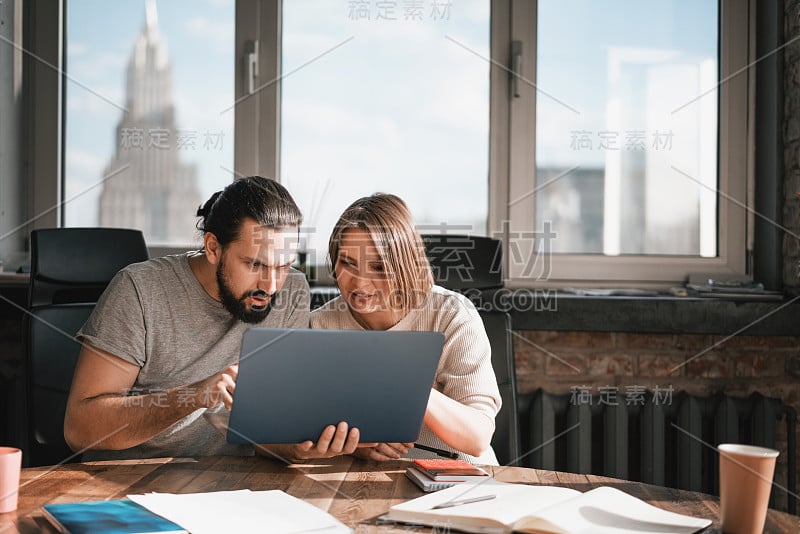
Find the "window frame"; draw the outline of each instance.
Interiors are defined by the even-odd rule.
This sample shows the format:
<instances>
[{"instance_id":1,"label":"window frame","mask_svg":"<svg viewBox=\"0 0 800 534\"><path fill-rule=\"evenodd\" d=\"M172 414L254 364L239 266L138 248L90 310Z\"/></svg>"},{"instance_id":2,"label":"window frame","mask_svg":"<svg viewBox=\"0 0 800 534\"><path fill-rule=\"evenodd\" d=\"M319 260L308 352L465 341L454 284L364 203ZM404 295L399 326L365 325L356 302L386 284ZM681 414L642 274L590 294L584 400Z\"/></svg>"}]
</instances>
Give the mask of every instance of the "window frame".
<instances>
[{"instance_id":1,"label":"window frame","mask_svg":"<svg viewBox=\"0 0 800 534\"><path fill-rule=\"evenodd\" d=\"M274 22L281 20L281 0L235 0L235 20L234 55L235 59L234 106L228 112L234 112L234 163L232 180L255 175L278 179L280 148L280 89L281 55L272 53L282 38L280 25ZM255 50L256 56L257 72L253 80L255 91L250 95L248 88L247 54ZM188 247L155 246L147 245L152 257L182 253Z\"/></svg>"},{"instance_id":2,"label":"window frame","mask_svg":"<svg viewBox=\"0 0 800 534\"><path fill-rule=\"evenodd\" d=\"M236 78L234 92L236 100L234 126L234 167L237 178L255 175L279 179L280 158L281 62L280 45L282 38L281 23L282 13L280 0L236 0L235 35ZM245 64L247 51L257 42L257 75L254 79L255 90L252 95L247 92L247 75Z\"/></svg>"},{"instance_id":3,"label":"window frame","mask_svg":"<svg viewBox=\"0 0 800 534\"><path fill-rule=\"evenodd\" d=\"M35 229L63 226L63 205L65 201L63 186L63 119L64 111L63 92L65 59L65 0L51 2L35 1L23 4L22 48L25 53L23 57L22 92L22 121L25 126L22 131L25 161L20 170L20 175L24 175L27 200L24 226L26 234Z\"/></svg>"},{"instance_id":4,"label":"window frame","mask_svg":"<svg viewBox=\"0 0 800 534\"><path fill-rule=\"evenodd\" d=\"M624 287L663 288L683 284L689 273L698 272L721 275L749 273L748 257L752 247L753 212L740 206L753 206L754 147L754 73L742 67L752 62L755 51L754 4L746 0L720 1L720 78L727 81L719 89L718 164L719 187L718 200L718 256L713 258L649 255L606 256L585 254L554 254L547 260L547 279L531 279L520 275L528 265L510 261L512 257L533 258L531 240L512 237L516 233L530 232L535 222L535 212L521 203L510 207L510 200L535 189L536 92L529 84L520 84L522 98L511 98L510 70L512 41L522 42L522 75L535 83L536 63L536 18L538 2L525 0L491 0L491 38L489 152L489 199L487 227L491 236L502 239L506 252L503 266L508 287ZM260 132L269 131L269 143L262 134L258 150L270 158L270 168L278 177L280 146L280 88L269 99L269 125L261 127ZM265 51L270 62L272 79L279 80L281 49L280 0L268 0L271 17L261 16L261 30L272 36ZM237 33L237 55L241 43Z\"/></svg>"},{"instance_id":5,"label":"window frame","mask_svg":"<svg viewBox=\"0 0 800 534\"><path fill-rule=\"evenodd\" d=\"M659 289L682 284L689 273L698 272L713 274L746 274L748 270L748 254L752 247L752 212L741 207L752 206L752 189L754 170L753 137L754 111L754 73L743 67L751 63L754 56L754 26L753 5L746 0L720 1L720 80L728 80L721 84L719 92L718 161L718 257L711 258L646 255L605 256L593 254L553 254L549 257L535 257L532 239L516 236L531 232L535 227L535 212L526 204L510 205L510 200L528 194L535 189L536 91L530 84L520 83L520 98L510 97L510 75L506 65L510 65L511 41L522 42L522 76L536 83L536 18L538 1L494 0L492 8L492 82L490 164L490 231L504 241L506 284L511 287L635 287ZM540 275L540 279L524 276L532 261L540 262L531 274ZM513 255L524 261L513 261Z\"/></svg>"},{"instance_id":6,"label":"window frame","mask_svg":"<svg viewBox=\"0 0 800 534\"><path fill-rule=\"evenodd\" d=\"M520 276L520 265L514 265L505 253L505 279L509 287L666 287L682 283L689 272L748 274L753 241L754 164L755 74L751 69L736 72L755 58L755 3L747 0L720 1L720 57L721 79L732 78L720 86L718 171L721 193L718 197L719 256L715 258L643 256L553 255L548 279L538 280ZM535 82L536 18L537 3L517 0L491 0L491 38L488 226L489 234L503 240L506 251L513 250L528 258L531 244L511 236L511 232L528 231L534 227L534 212L521 206L509 206L509 200L533 189L535 162L535 90L522 83L523 98L510 99L510 63L511 41L523 42L523 75ZM236 0L235 73L234 168L236 177L258 174L280 179L281 0ZM27 228L63 226L64 179L63 154L64 74L56 75L54 70L27 57L34 80L26 82L25 122L30 125L27 178L28 213L43 214L31 222ZM31 1L24 45L59 68L64 68L64 26L65 0L60 0L53 6ZM258 41L258 90L251 96L245 95L244 51L251 41ZM177 248L150 247L152 255L181 251ZM726 198L732 198L749 208L744 209ZM42 83L50 74L54 83Z\"/></svg>"},{"instance_id":7,"label":"window frame","mask_svg":"<svg viewBox=\"0 0 800 534\"><path fill-rule=\"evenodd\" d=\"M28 137L27 212L35 215L26 226L27 230L65 226L65 158L64 131L66 108L64 86L66 82L66 24L67 0L59 0L53 3L35 0L25 5L24 49L35 54L37 58L25 55L26 69L23 113L25 122L30 125ZM245 95L246 75L243 61L235 61L235 74L234 141L234 177L254 175L277 176L278 160L277 130L270 130L270 123L279 124L279 84L276 73L280 71L280 58L269 61L268 47L272 46L263 36L281 39L270 22L279 17L280 0L235 0L235 58L243 58L247 42L255 41L259 43L260 77L256 79L256 87L265 86L250 97ZM180 253L190 248L191 244L183 246L147 245L151 257ZM262 120L258 120L259 113L264 114Z\"/></svg>"}]
</instances>

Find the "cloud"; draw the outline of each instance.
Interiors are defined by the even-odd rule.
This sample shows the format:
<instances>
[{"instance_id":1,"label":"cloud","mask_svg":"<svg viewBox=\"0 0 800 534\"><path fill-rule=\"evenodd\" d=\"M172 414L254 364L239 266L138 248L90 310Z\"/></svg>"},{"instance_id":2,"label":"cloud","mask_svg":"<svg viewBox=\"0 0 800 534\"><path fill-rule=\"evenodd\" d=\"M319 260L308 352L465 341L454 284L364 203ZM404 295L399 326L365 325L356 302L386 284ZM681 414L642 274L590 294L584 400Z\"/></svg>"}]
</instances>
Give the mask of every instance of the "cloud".
<instances>
[{"instance_id":1,"label":"cloud","mask_svg":"<svg viewBox=\"0 0 800 534\"><path fill-rule=\"evenodd\" d=\"M69 41L67 48L67 53L70 58L82 56L88 52L89 46L83 43L73 41Z\"/></svg>"},{"instance_id":2,"label":"cloud","mask_svg":"<svg viewBox=\"0 0 800 534\"><path fill-rule=\"evenodd\" d=\"M377 110L365 107L363 111L342 105L315 100L304 100L285 97L282 111L284 124L288 126L292 132L303 132L302 137L309 136L322 140L327 139L338 139L379 138L382 142L391 143L397 140L398 131L393 117L380 114Z\"/></svg>"},{"instance_id":3,"label":"cloud","mask_svg":"<svg viewBox=\"0 0 800 534\"><path fill-rule=\"evenodd\" d=\"M477 136L451 125L433 130L407 112L398 115L395 110L356 109L310 101L299 100L284 108L284 139L282 145L282 178L294 195L306 217L307 224L317 229L309 245L323 251L331 227L342 210L355 198L381 190L398 194L410 203L418 222L431 223L445 221L451 224L475 224L480 229L484 228L486 207L485 184L488 161L488 148L485 144L485 134ZM327 181L331 182L323 202L318 201ZM442 205L441 198L449 198L448 202Z\"/></svg>"},{"instance_id":4,"label":"cloud","mask_svg":"<svg viewBox=\"0 0 800 534\"><path fill-rule=\"evenodd\" d=\"M472 22L489 24L490 8L489 2L482 0L476 0L467 2L461 1L453 1L449 11L450 17L449 21L453 23ZM440 1L439 4L446 3Z\"/></svg>"},{"instance_id":5,"label":"cloud","mask_svg":"<svg viewBox=\"0 0 800 534\"><path fill-rule=\"evenodd\" d=\"M93 120L99 118L114 121L118 120L122 113L122 111L97 95L99 94L123 108L125 104L124 91L119 85L102 85L88 86L95 94L76 84L67 81L67 111L72 113L91 114Z\"/></svg>"},{"instance_id":6,"label":"cloud","mask_svg":"<svg viewBox=\"0 0 800 534\"><path fill-rule=\"evenodd\" d=\"M234 27L226 24L221 24L206 17L198 16L190 18L183 24L188 33L214 45L219 46L232 47L234 44Z\"/></svg>"},{"instance_id":7,"label":"cloud","mask_svg":"<svg viewBox=\"0 0 800 534\"><path fill-rule=\"evenodd\" d=\"M318 228L310 246L324 247L330 228L340 213L353 199L380 190L399 194L409 202L418 222L446 221L455 224L473 224L484 230L486 213L486 177L488 170L488 91L489 63L444 38L448 32L481 55L488 56L488 31L459 34L459 25L407 21L349 21L345 10L340 18L314 16L301 17L301 12L288 13L294 29L284 31L284 69L290 69L333 46L349 35L356 36L350 43L283 82L282 176L304 211L308 223ZM315 202L327 180L332 183L322 203Z\"/></svg>"},{"instance_id":8,"label":"cloud","mask_svg":"<svg viewBox=\"0 0 800 534\"><path fill-rule=\"evenodd\" d=\"M98 201L102 186L97 185L103 180L103 170L106 163L105 158L90 152L68 146L65 159L66 169L66 176L64 197L68 200L63 207L67 226L96 226L98 222Z\"/></svg>"},{"instance_id":9,"label":"cloud","mask_svg":"<svg viewBox=\"0 0 800 534\"><path fill-rule=\"evenodd\" d=\"M176 112L176 124L178 128L195 129L209 129L232 128L234 113L220 114L220 110L230 107L234 101L232 94L217 93L213 94L208 94L201 90L195 91L184 90L179 92L175 91L173 95L173 102Z\"/></svg>"},{"instance_id":10,"label":"cloud","mask_svg":"<svg viewBox=\"0 0 800 534\"><path fill-rule=\"evenodd\" d=\"M94 82L117 78L121 79L127 65L128 55L115 52L94 50L79 44L74 47L70 44L69 48L70 56L76 54L68 66L70 76L89 86Z\"/></svg>"},{"instance_id":11,"label":"cloud","mask_svg":"<svg viewBox=\"0 0 800 534\"><path fill-rule=\"evenodd\" d=\"M77 176L91 176L95 177L93 180L89 178L84 179L86 187L100 180L105 163L105 158L93 153L84 150L67 147L65 163L66 163L67 171L70 175L74 174Z\"/></svg>"},{"instance_id":12,"label":"cloud","mask_svg":"<svg viewBox=\"0 0 800 534\"><path fill-rule=\"evenodd\" d=\"M349 37L351 35L344 32L338 33L331 31L327 31L324 33L302 30L297 30L284 33L283 38L284 58L288 55L292 57L297 64L284 64L284 70L291 70L336 46ZM345 48L353 43L346 43Z\"/></svg>"}]
</instances>

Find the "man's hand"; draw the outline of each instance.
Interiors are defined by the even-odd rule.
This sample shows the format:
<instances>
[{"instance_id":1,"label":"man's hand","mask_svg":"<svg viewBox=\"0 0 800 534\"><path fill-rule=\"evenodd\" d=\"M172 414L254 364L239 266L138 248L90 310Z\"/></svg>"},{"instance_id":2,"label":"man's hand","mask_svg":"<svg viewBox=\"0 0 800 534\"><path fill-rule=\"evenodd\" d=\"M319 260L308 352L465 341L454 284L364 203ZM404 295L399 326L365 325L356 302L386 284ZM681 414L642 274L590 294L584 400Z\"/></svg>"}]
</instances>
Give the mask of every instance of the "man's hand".
<instances>
[{"instance_id":1,"label":"man's hand","mask_svg":"<svg viewBox=\"0 0 800 534\"><path fill-rule=\"evenodd\" d=\"M372 446L376 444L359 444L360 434L357 428L349 429L347 422L340 422L337 426L329 425L322 432L317 442L307 441L298 444L278 445L255 445L257 451L267 457L274 457L291 461L305 460L317 458L328 458L345 454L351 454L360 446Z\"/></svg>"},{"instance_id":2,"label":"man's hand","mask_svg":"<svg viewBox=\"0 0 800 534\"><path fill-rule=\"evenodd\" d=\"M227 408L231 405L239 365L231 366L201 381L188 385L133 396L128 394L135 383L140 370L139 366L126 361L110 353L84 343L75 369L64 421L64 433L67 443L76 452L92 449L119 450L136 446L154 437L199 408L217 406L224 403Z\"/></svg>"},{"instance_id":3,"label":"man's hand","mask_svg":"<svg viewBox=\"0 0 800 534\"><path fill-rule=\"evenodd\" d=\"M238 364L234 364L224 369L220 372L190 386L187 387L194 394L195 400L194 406L201 408L212 408L216 407L222 402L229 411L231 409L238 371Z\"/></svg>"},{"instance_id":4,"label":"man's hand","mask_svg":"<svg viewBox=\"0 0 800 534\"><path fill-rule=\"evenodd\" d=\"M357 449L354 455L360 458L365 459L379 461L385 461L397 459L408 453L408 450L413 447L413 443L380 443L370 447L364 447Z\"/></svg>"}]
</instances>

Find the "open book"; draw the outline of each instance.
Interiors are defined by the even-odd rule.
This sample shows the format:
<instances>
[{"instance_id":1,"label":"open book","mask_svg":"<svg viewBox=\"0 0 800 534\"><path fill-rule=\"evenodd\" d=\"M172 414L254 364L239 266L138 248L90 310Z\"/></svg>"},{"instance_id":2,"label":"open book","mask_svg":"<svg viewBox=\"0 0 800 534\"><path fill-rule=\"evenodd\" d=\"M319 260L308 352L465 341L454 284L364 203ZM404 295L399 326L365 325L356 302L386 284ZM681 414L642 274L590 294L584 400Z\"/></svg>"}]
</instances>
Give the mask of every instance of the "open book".
<instances>
[{"instance_id":1,"label":"open book","mask_svg":"<svg viewBox=\"0 0 800 534\"><path fill-rule=\"evenodd\" d=\"M392 507L383 519L393 521L456 529L474 533L492 533L525 532L534 533L639 534L643 532L666 534L689 534L710 525L711 520L695 518L661 510L612 487L601 487L582 493L571 489L552 486L537 486L503 483L492 479L484 482L460 484ZM456 503L469 500L478 500L460 505ZM433 508L442 505L449 505L441 508Z\"/></svg>"}]
</instances>

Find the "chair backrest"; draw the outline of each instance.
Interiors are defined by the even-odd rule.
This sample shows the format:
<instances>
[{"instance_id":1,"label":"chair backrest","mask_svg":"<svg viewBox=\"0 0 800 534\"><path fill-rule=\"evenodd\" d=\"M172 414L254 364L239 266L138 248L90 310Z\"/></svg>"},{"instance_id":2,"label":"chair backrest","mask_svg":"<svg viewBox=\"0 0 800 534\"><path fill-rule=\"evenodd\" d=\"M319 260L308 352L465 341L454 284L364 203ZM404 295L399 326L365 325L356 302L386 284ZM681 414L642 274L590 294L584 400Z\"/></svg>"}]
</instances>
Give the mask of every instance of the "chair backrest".
<instances>
[{"instance_id":1,"label":"chair backrest","mask_svg":"<svg viewBox=\"0 0 800 534\"><path fill-rule=\"evenodd\" d=\"M433 272L434 278L437 284L448 289L454 290L499 288L503 286L502 257L502 242L496 239L478 236L458 235L443 235L423 234L422 237Z\"/></svg>"},{"instance_id":2,"label":"chair backrest","mask_svg":"<svg viewBox=\"0 0 800 534\"><path fill-rule=\"evenodd\" d=\"M120 269L130 264L148 259L148 254L143 234L137 230L109 228L59 228L36 230L31 233L31 280L29 296L30 306L80 302L96 302L109 282Z\"/></svg>"},{"instance_id":3,"label":"chair backrest","mask_svg":"<svg viewBox=\"0 0 800 534\"><path fill-rule=\"evenodd\" d=\"M480 310L479 313L483 321L491 346L493 368L495 373L502 401L502 407L495 419L496 428L491 444L501 465L517 465L520 454L520 446L519 421L516 394L516 387L511 320L510 314L504 312Z\"/></svg>"},{"instance_id":4,"label":"chair backrest","mask_svg":"<svg viewBox=\"0 0 800 534\"><path fill-rule=\"evenodd\" d=\"M28 446L25 452L26 464L30 466L51 465L64 461L73 456L63 437L64 416L73 373L82 346L74 337L94 309L95 303L84 303L37 307L32 310L29 324L28 399Z\"/></svg>"},{"instance_id":5,"label":"chair backrest","mask_svg":"<svg viewBox=\"0 0 800 534\"><path fill-rule=\"evenodd\" d=\"M478 290L503 287L502 256L502 244L499 240L482 236L422 234L426 249L426 253L431 264L435 281L439 285L455 291ZM509 313L479 309L491 346L492 362L503 404L495 420L496 429L491 443L501 465L515 465L520 453L520 439L516 392L515 366L513 348L511 318Z\"/></svg>"},{"instance_id":6,"label":"chair backrest","mask_svg":"<svg viewBox=\"0 0 800 534\"><path fill-rule=\"evenodd\" d=\"M25 410L27 417L25 464L29 466L49 465L61 462L73 456L63 437L64 413L74 370L80 350L80 345L74 336L90 315L98 298L115 274L126 265L149 259L142 232L135 230L99 228L38 229L31 234L31 273L29 291L30 314L26 318L27 346Z\"/></svg>"}]
</instances>

